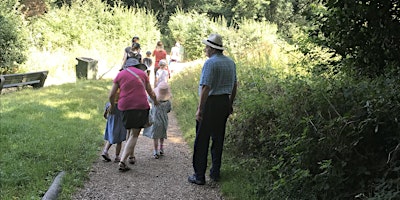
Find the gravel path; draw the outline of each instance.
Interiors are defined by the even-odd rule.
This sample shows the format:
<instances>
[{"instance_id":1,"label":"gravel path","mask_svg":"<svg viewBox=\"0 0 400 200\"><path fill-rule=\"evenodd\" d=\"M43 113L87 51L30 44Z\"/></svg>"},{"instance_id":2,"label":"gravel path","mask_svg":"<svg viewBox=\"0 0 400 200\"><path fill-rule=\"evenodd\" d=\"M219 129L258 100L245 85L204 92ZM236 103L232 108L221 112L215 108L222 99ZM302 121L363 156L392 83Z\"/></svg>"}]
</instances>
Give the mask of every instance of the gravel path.
<instances>
[{"instance_id":1,"label":"gravel path","mask_svg":"<svg viewBox=\"0 0 400 200\"><path fill-rule=\"evenodd\" d=\"M218 185L208 180L206 185L200 186L192 184L187 181L187 177L193 173L191 162L192 155L189 147L182 137L182 134L178 126L175 115L172 111L169 116L168 138L165 142L165 155L157 159L152 158L153 144L152 140L140 134L135 150L136 162L135 166L128 164L131 170L124 172L118 172L118 163L110 162L103 162L101 156L94 162L90 175L90 179L85 183L84 188L80 189L72 198L77 200L90 199L97 199L106 200L110 199L117 200L148 200L152 199L163 200L198 200L203 199L212 200L223 199L219 191ZM113 160L115 146L113 144L109 153Z\"/></svg>"}]
</instances>

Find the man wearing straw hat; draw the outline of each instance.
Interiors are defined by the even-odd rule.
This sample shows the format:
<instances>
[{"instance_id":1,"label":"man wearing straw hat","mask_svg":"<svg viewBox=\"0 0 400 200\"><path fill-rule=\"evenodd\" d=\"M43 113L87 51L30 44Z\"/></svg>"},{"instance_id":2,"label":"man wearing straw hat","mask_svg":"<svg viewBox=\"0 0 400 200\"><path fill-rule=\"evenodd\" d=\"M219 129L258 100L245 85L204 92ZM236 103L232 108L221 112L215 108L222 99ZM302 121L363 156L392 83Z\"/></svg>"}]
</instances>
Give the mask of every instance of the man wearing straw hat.
<instances>
[{"instance_id":1,"label":"man wearing straw hat","mask_svg":"<svg viewBox=\"0 0 400 200\"><path fill-rule=\"evenodd\" d=\"M235 99L237 87L236 66L232 60L223 54L224 46L223 48L222 37L218 34L211 34L208 39L201 41L206 45L204 50L208 58L203 66L199 84L199 94L200 98L198 108L196 114L196 136L194 144L193 162L194 174L188 177L188 181L194 184L201 185L205 185L205 176L207 165L208 151L210 136L212 140L211 150L212 164L210 171L210 179L217 182L220 178L221 159L223 148L227 117L232 113L232 104Z\"/></svg>"}]
</instances>

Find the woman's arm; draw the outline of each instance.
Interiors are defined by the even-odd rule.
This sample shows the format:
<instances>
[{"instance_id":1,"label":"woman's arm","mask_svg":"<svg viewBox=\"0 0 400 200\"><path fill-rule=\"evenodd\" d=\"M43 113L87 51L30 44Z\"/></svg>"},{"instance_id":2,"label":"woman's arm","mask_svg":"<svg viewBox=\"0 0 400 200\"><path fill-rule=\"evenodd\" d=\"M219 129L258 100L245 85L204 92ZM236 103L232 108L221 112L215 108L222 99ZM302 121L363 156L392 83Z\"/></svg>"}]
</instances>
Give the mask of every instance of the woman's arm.
<instances>
[{"instance_id":1,"label":"woman's arm","mask_svg":"<svg viewBox=\"0 0 400 200\"><path fill-rule=\"evenodd\" d=\"M115 106L115 100L118 88L119 88L119 84L117 83L113 83L113 85L110 91L109 95L109 99L110 105L108 111L109 113L113 114Z\"/></svg>"},{"instance_id":2,"label":"woman's arm","mask_svg":"<svg viewBox=\"0 0 400 200\"><path fill-rule=\"evenodd\" d=\"M156 98L156 96L150 84L150 82L147 82L146 85L146 90L151 99L153 100L154 104L155 105L159 105L159 103Z\"/></svg>"}]
</instances>

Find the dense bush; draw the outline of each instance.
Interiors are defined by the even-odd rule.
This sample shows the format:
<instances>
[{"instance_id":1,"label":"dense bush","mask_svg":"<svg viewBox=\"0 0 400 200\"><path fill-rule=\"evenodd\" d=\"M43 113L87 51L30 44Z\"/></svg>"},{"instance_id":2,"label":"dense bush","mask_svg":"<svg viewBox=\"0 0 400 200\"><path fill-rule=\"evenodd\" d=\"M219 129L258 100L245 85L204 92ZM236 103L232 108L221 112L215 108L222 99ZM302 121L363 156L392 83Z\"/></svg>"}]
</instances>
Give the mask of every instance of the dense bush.
<instances>
[{"instance_id":1,"label":"dense bush","mask_svg":"<svg viewBox=\"0 0 400 200\"><path fill-rule=\"evenodd\" d=\"M0 4L0 53L1 51L0 60L0 74L8 73L12 73L18 70L18 66L26 60L26 53L28 45L27 42L27 32L26 27L23 20L19 14L20 6L17 1L13 0L8 0L6 1L1 1Z\"/></svg>"},{"instance_id":2,"label":"dense bush","mask_svg":"<svg viewBox=\"0 0 400 200\"><path fill-rule=\"evenodd\" d=\"M256 159L258 168L251 168L258 173L262 173L264 178L256 182L255 187L260 188L259 193L265 195L265 199L273 199L279 197L286 197L290 199L314 199L351 199L358 195L369 197L385 194L390 191L393 196L400 193L395 183L400 177L398 160L393 160L387 163L389 152L393 151L400 140L400 124L398 120L398 114L400 110L398 78L382 78L371 80L357 81L350 78L337 76L333 79L329 79L317 77L312 78L289 76L283 79L269 70L259 69L258 71L245 76L245 81L252 77L252 82L242 82L240 91L244 91L239 97L235 117L231 124L229 138L229 150L250 160ZM386 179L387 185L376 181ZM382 189L374 188L379 184L383 184ZM242 167L249 167L246 163ZM255 166L254 162L249 166Z\"/></svg>"}]
</instances>

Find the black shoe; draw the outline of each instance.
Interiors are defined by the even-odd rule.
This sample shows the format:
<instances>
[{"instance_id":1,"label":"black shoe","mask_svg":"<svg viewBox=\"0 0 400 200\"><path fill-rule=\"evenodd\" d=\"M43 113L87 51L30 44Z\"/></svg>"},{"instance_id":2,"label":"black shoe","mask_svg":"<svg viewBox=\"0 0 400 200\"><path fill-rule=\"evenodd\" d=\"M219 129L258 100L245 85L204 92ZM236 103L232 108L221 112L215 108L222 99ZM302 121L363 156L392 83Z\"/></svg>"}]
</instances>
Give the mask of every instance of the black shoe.
<instances>
[{"instance_id":1,"label":"black shoe","mask_svg":"<svg viewBox=\"0 0 400 200\"><path fill-rule=\"evenodd\" d=\"M205 180L201 180L197 179L195 175L191 175L193 176L189 176L188 179L189 182L192 183L199 185L204 185L205 184Z\"/></svg>"}]
</instances>

